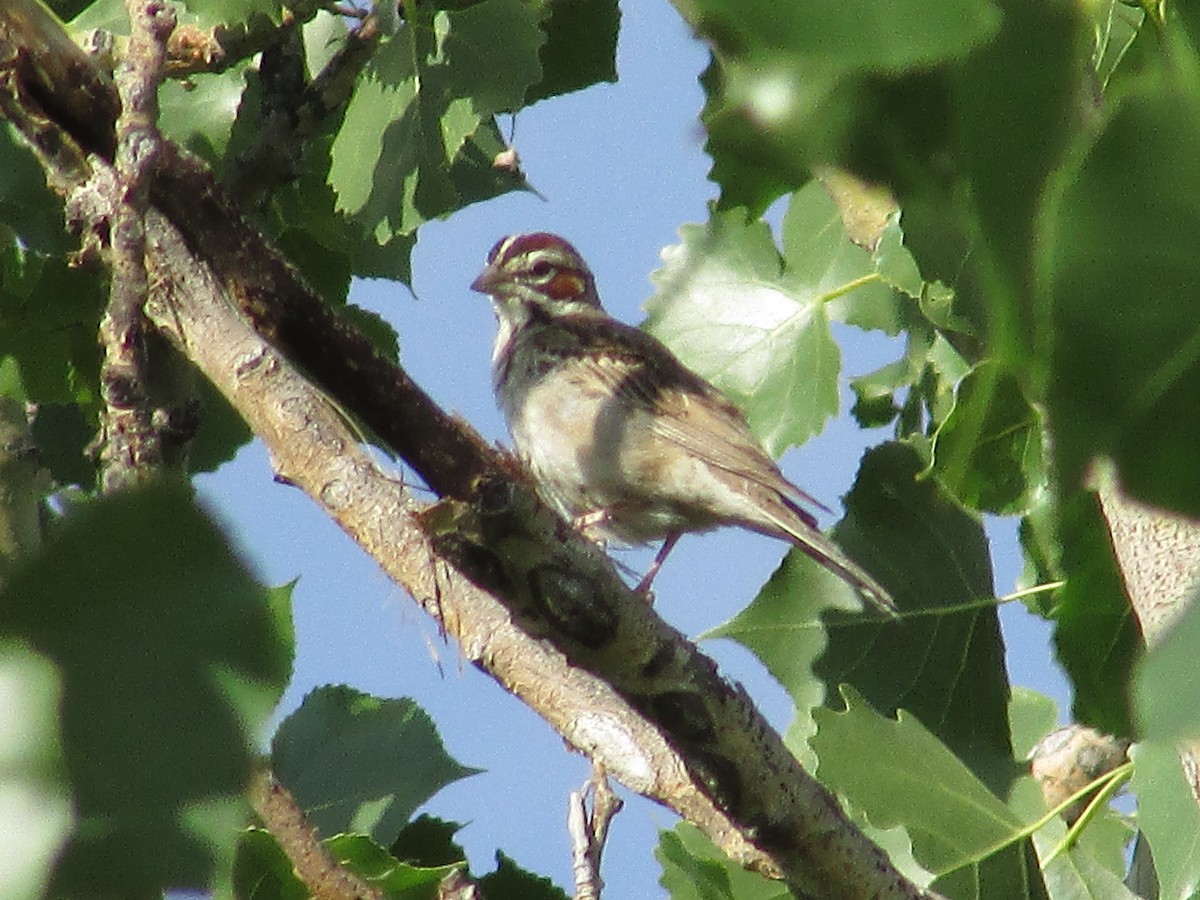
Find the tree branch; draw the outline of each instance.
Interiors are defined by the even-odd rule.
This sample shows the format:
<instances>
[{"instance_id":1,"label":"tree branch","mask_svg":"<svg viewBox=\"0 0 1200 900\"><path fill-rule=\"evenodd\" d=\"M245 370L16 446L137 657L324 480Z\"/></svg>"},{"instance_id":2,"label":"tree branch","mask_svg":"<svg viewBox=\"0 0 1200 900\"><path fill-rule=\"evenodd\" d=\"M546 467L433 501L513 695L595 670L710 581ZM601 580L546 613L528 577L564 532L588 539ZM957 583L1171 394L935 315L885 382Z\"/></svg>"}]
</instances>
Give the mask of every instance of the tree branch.
<instances>
[{"instance_id":1,"label":"tree branch","mask_svg":"<svg viewBox=\"0 0 1200 900\"><path fill-rule=\"evenodd\" d=\"M702 829L737 862L786 880L798 895L828 898L910 898L923 896L845 816L834 797L805 772L739 686L724 681L713 662L663 621L619 579L608 558L542 505L519 469L433 401L307 289L289 263L250 226L203 165L165 143L147 213L147 264L154 291L146 314L221 389L269 448L278 474L305 490L459 641L465 655L546 718L567 740L635 790L669 806ZM432 506L416 503L399 480L377 470L326 395L392 446L444 500ZM91 124L78 131L71 116L55 117L53 103L42 103L24 120L34 125L31 141L56 127L58 141L95 150L114 143ZM44 68L10 66L8 105L55 96L72 86L41 82ZM78 153L51 181L61 187L80 177ZM56 162L45 143L39 157L49 167ZM296 363L320 383L320 390L298 374ZM107 167L101 152L89 162L98 171ZM23 55L0 48L0 61Z\"/></svg>"},{"instance_id":2,"label":"tree branch","mask_svg":"<svg viewBox=\"0 0 1200 900\"><path fill-rule=\"evenodd\" d=\"M300 878L316 900L384 900L383 893L340 865L332 856L287 789L268 770L261 770L251 778L250 799L255 811L279 844Z\"/></svg>"}]
</instances>

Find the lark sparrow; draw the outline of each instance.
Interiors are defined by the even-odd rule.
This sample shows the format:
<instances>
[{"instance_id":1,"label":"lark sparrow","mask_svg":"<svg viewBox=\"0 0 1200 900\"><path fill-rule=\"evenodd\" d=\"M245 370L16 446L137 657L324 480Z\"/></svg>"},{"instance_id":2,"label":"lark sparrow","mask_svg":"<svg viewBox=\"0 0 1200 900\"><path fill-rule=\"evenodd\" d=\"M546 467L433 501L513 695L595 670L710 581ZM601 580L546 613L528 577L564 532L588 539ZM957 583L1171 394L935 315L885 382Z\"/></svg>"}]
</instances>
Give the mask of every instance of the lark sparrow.
<instances>
[{"instance_id":1,"label":"lark sparrow","mask_svg":"<svg viewBox=\"0 0 1200 900\"><path fill-rule=\"evenodd\" d=\"M655 337L610 317L601 306L592 274L578 252L562 238L545 232L508 236L491 248L484 271L470 287L491 297L499 323L493 356L494 388L521 457L530 469L545 499L592 537L638 544L663 539L664 544L639 588L644 591L681 533L734 525L787 540L889 612L895 608L889 593L817 528L816 520L800 504L821 505L787 480L752 435L741 412L712 385L688 369Z\"/></svg>"}]
</instances>

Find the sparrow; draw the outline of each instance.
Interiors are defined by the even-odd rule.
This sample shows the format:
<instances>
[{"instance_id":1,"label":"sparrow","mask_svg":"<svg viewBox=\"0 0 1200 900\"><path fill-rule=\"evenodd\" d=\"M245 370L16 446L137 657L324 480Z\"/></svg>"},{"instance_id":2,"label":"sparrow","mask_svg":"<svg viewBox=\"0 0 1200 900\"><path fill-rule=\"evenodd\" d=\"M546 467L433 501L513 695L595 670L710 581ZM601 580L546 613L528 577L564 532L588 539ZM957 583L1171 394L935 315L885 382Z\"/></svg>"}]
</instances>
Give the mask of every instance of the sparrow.
<instances>
[{"instance_id":1,"label":"sparrow","mask_svg":"<svg viewBox=\"0 0 1200 900\"><path fill-rule=\"evenodd\" d=\"M645 332L610 317L602 307L591 271L573 245L553 234L541 232L505 236L487 254L486 265L470 289L490 296L499 323L492 359L494 390L518 451L544 499L592 539L637 544L664 542L637 591L648 593L652 579L681 534L735 525L789 542L841 578L880 608L894 615L895 605L887 590L818 529L816 519L802 504L826 508L789 481L751 433L742 412L710 383L687 368L664 344Z\"/></svg>"}]
</instances>

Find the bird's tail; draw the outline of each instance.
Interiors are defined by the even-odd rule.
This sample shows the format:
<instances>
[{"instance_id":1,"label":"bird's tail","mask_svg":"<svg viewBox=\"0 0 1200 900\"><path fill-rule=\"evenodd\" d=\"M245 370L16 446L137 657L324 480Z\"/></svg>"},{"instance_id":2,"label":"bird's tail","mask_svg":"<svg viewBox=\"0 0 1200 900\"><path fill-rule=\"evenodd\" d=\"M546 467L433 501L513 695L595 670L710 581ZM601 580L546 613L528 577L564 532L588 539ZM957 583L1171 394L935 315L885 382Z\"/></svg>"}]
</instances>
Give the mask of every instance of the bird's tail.
<instances>
[{"instance_id":1,"label":"bird's tail","mask_svg":"<svg viewBox=\"0 0 1200 900\"><path fill-rule=\"evenodd\" d=\"M805 520L771 516L773 521L784 535L793 542L795 546L815 561L841 578L875 606L892 617L898 616L898 608L890 593L862 567L848 556L833 540Z\"/></svg>"}]
</instances>

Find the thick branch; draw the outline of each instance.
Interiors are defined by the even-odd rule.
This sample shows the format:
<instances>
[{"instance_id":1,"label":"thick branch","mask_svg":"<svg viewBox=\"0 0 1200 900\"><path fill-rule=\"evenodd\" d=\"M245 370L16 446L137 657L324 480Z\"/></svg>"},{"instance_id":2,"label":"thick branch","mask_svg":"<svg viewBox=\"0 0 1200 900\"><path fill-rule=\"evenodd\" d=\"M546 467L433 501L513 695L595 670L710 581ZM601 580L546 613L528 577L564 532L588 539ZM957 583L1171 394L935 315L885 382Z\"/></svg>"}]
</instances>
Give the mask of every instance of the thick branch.
<instances>
[{"instance_id":1,"label":"thick branch","mask_svg":"<svg viewBox=\"0 0 1200 900\"><path fill-rule=\"evenodd\" d=\"M164 144L147 218L147 263L157 294L147 314L229 398L269 447L279 473L305 490L458 640L466 655L545 717L565 738L635 790L668 805L699 826L737 861L786 880L799 895L838 898L923 896L844 815L833 797L805 772L741 689L719 677L715 664L664 622L623 584L604 555L543 506L513 464L494 452L471 429L441 411L398 367L377 355L366 339L344 324L300 281L292 266L249 225L201 164ZM381 474L324 397L328 396L395 448L445 501L428 509L414 503L399 480ZM60 127L59 144L104 145L104 137L75 131L69 117L59 120L45 103L35 114ZM52 82L10 93L15 99L52 96L62 87ZM295 361L320 382L320 391L296 374ZM77 171L56 171L54 183L65 186ZM19 84L43 70L16 68ZM43 164L54 166L55 156L43 151Z\"/></svg>"}]
</instances>

